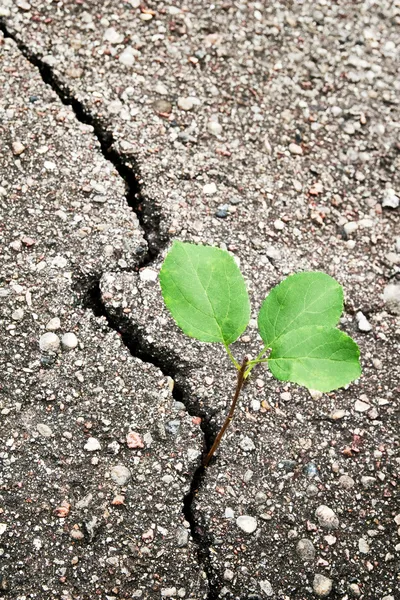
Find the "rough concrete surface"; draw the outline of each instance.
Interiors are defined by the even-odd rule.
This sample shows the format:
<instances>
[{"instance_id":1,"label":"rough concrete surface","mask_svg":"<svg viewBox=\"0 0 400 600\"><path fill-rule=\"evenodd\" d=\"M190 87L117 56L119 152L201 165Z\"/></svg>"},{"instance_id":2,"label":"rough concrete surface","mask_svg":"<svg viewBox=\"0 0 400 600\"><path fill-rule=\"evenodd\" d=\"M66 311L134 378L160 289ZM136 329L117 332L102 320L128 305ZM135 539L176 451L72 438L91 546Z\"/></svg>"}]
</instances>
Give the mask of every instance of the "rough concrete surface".
<instances>
[{"instance_id":1,"label":"rough concrete surface","mask_svg":"<svg viewBox=\"0 0 400 600\"><path fill-rule=\"evenodd\" d=\"M18 336L10 334L11 367L40 358L37 342L51 316L63 314L63 327L74 331L85 347L60 353L43 376L51 398L63 380L51 375L56 365L88 401L78 435L100 440L103 472L87 456L69 441L76 463L57 465L59 475L68 486L87 464L94 488L110 486L107 469L140 451L143 463L146 449L127 449L123 440L131 424L141 436L150 429L157 446L148 458L158 473L183 466L176 483L164 490L158 477L141 472L130 493L158 499L144 502L139 512L148 529L138 529L133 506L126 493L122 524L117 524L121 506L102 507L102 496L90 516L102 517L101 537L92 539L84 514L77 523L99 564L86 551L64 576L74 581L71 597L85 597L92 570L99 579L89 590L100 597L155 597L183 597L245 600L267 598L303 600L314 598L397 600L399 593L400 512L398 499L399 298L400 231L399 224L399 36L400 8L397 2L243 2L189 3L84 1L49 2L0 0L2 28L71 110L62 105L7 39L12 68L5 62L3 94L7 135L5 176L21 183L11 204L6 184L4 290L20 275L40 290L30 325L11 316L15 308L6 302L5 328L12 322L30 341L30 349L14 349ZM289 272L322 269L343 283L347 303L340 326L357 340L362 353L363 377L346 389L320 396L273 380L260 366L244 390L235 420L210 467L202 473L198 453L209 447L229 405L236 375L222 349L187 339L177 329L162 304L156 273L173 238L225 247L240 261L252 302L252 322L233 349L236 356L255 355L260 347L255 318L264 296ZM38 437L43 447L57 437L61 413L75 429L81 403L74 394L64 410L42 393L42 379L28 373L18 385L18 405L27 402L26 432L37 419L36 395L54 438ZM58 597L12 574L22 551L14 550L6 563L11 595L43 598ZM52 99L53 107L39 110L25 97L24 119L9 113L7 102L20 102L29 79ZM156 437L154 410L141 408L150 388L154 407L167 405L162 419L167 435ZM105 562L115 554L105 551L108 525L115 532L118 564ZM114 440L103 442L103 433L101 418L117 422ZM165 379L155 366L175 380L174 399L164 397ZM104 367L104 373L85 377L79 361ZM141 536L161 523L170 533L143 540ZM9 249L9 242L26 235L39 243ZM51 257L64 254L69 262L54 273ZM32 149L47 145L54 156L38 158ZM128 392L122 406L114 367ZM187 546L180 547L173 535L186 527ZM90 383L115 404L99 404ZM121 551L131 527L135 550ZM90 187L92 179L103 186L102 201ZM115 441L121 445L117 457L104 449ZM40 160L58 163L57 172L46 170ZM116 330L134 358L124 349L110 329ZM6 439L12 438L13 426L5 420ZM57 210L69 215L54 226ZM54 550L49 547L47 561L54 560ZM41 537L31 530L26 539ZM13 148L15 140L28 148ZM66 538L71 526L66 516ZM46 578L52 568L44 563ZM182 430L174 435L179 419Z\"/></svg>"}]
</instances>

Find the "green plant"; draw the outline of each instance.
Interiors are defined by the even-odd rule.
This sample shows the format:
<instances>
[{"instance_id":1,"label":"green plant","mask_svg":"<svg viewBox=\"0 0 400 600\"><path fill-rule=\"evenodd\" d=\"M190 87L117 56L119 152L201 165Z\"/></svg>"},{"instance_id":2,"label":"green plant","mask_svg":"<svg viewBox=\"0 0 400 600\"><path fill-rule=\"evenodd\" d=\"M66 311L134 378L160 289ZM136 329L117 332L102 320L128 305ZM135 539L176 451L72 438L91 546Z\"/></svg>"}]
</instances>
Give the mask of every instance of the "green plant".
<instances>
[{"instance_id":1,"label":"green plant","mask_svg":"<svg viewBox=\"0 0 400 600\"><path fill-rule=\"evenodd\" d=\"M176 241L165 258L160 274L160 281L164 301L172 316L184 333L203 342L220 343L224 346L233 364L238 371L236 389L229 413L204 462L207 466L232 418L242 386L255 366L261 363L267 363L273 375L279 380L294 382L308 388L326 392L342 387L360 376L359 348L351 338L336 327L343 309L343 289L336 280L322 272L305 272L292 275L273 288L262 304L258 317L258 328L264 346L255 360L244 357L240 363L233 355L229 347L246 330L250 317L250 303L244 279L233 257L226 251L213 247L190 244Z\"/></svg>"}]
</instances>

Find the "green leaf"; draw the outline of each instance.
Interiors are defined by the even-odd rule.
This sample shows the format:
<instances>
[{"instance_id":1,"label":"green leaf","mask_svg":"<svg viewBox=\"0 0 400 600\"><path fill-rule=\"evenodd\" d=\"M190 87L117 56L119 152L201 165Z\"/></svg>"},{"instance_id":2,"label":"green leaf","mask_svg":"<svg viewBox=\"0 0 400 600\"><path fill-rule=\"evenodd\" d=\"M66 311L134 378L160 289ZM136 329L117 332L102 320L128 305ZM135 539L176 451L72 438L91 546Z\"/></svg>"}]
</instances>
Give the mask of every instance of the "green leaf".
<instances>
[{"instance_id":1,"label":"green leaf","mask_svg":"<svg viewBox=\"0 0 400 600\"><path fill-rule=\"evenodd\" d=\"M356 343L347 335L338 329L330 327L313 326L299 328L287 333L274 342L268 363L272 373L279 380L295 382L306 387L324 392L328 392L343 386L358 378L362 372L359 361L359 349Z\"/></svg>"},{"instance_id":2,"label":"green leaf","mask_svg":"<svg viewBox=\"0 0 400 600\"><path fill-rule=\"evenodd\" d=\"M302 327L315 325L336 326L343 309L343 290L339 283L327 274L320 272L304 272L292 275L273 288L262 304L258 318L259 331L266 347L272 347L273 342L289 331Z\"/></svg>"},{"instance_id":3,"label":"green leaf","mask_svg":"<svg viewBox=\"0 0 400 600\"><path fill-rule=\"evenodd\" d=\"M250 304L244 279L233 257L227 252L218 248L179 242L175 242L164 261L160 274L161 289L165 303L179 327L189 336L204 342L220 342L227 346L234 342L245 329L250 319Z\"/></svg>"}]
</instances>

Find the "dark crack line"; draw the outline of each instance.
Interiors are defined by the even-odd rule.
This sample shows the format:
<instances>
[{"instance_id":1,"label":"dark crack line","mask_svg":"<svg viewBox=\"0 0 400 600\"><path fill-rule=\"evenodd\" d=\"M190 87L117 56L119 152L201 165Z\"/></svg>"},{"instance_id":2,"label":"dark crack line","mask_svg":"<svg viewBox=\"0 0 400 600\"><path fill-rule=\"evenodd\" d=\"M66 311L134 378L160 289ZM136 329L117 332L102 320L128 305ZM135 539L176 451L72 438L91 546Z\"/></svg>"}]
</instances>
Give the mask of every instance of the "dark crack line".
<instances>
[{"instance_id":1,"label":"dark crack line","mask_svg":"<svg viewBox=\"0 0 400 600\"><path fill-rule=\"evenodd\" d=\"M111 162L125 183L126 191L126 200L128 205L136 215L143 231L143 236L147 242L148 248L141 259L138 268L146 266L156 258L168 242L168 236L161 234L160 221L160 212L156 203L146 197L142 192L140 170L134 157L120 153L114 148L114 137L105 124L90 112L81 101L74 97L71 91L58 77L55 71L13 34L9 32L4 21L0 17L0 29L6 38L11 38L16 44L23 56L34 66L38 69L44 83L50 86L63 104L71 107L78 121L84 124L91 126L100 146L102 154L107 161Z\"/></svg>"},{"instance_id":2,"label":"dark crack line","mask_svg":"<svg viewBox=\"0 0 400 600\"><path fill-rule=\"evenodd\" d=\"M132 355L159 368L165 376L170 376L175 382L173 394L174 399L184 403L190 416L201 416L201 427L204 438L204 450L199 465L192 478L190 490L183 500L183 513L190 526L192 536L197 548L199 565L206 573L209 589L207 600L218 600L223 585L211 567L211 554L210 547L212 542L200 515L194 509L195 498L204 480L205 470L202 466L202 462L214 440L216 432L210 424L210 416L201 411L199 407L190 402L182 387L176 383L176 360L162 356L155 346L148 350L138 331L122 313L116 316L108 311L101 298L100 281L101 276L97 276L76 282L75 288L85 309L89 309L98 317L105 317L110 328L119 334L124 344ZM125 183L127 204L136 215L142 229L148 248L138 264L138 269L152 263L159 255L168 242L168 237L162 234L160 224L160 213L156 204L142 194L140 173L136 160L132 157L121 154L113 147L114 137L104 124L88 110L82 102L75 98L67 86L57 76L53 69L38 56L31 52L29 48L13 34L8 31L4 20L0 19L0 31L7 37L13 40L24 57L38 69L44 83L50 86L64 105L71 106L78 121L92 127L105 159L111 162Z\"/></svg>"},{"instance_id":3,"label":"dark crack line","mask_svg":"<svg viewBox=\"0 0 400 600\"><path fill-rule=\"evenodd\" d=\"M174 386L172 394L174 399L184 404L190 416L200 417L204 441L204 446L201 458L192 478L190 489L183 500L183 513L190 526L192 536L197 548L199 564L204 570L207 576L209 588L207 600L219 600L222 584L212 569L210 548L212 541L207 532L207 528L194 508L196 496L204 480L206 470L202 465L203 460L211 447L217 432L210 422L210 416L201 410L199 406L190 401L182 386L176 383L178 372L176 367L177 361L158 352L156 347L146 344L137 327L120 311L116 314L109 311L103 302L99 279L93 279L79 282L74 286L81 298L82 305L93 312L96 317L104 317L109 327L118 334L131 355L155 366L167 377L171 377L174 381Z\"/></svg>"}]
</instances>

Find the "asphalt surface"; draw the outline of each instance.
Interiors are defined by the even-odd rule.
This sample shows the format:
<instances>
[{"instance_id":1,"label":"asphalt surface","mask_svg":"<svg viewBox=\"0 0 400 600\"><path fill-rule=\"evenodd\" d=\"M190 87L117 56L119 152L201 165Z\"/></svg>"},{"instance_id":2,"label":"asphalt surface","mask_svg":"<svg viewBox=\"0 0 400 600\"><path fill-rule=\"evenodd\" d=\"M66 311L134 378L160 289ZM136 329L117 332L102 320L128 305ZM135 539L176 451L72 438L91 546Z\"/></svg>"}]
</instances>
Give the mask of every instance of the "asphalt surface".
<instances>
[{"instance_id":1,"label":"asphalt surface","mask_svg":"<svg viewBox=\"0 0 400 600\"><path fill-rule=\"evenodd\" d=\"M399 585L400 518L398 496L399 440L398 434L400 285L399 170L399 7L394 3L232 3L171 5L109 2L51 3L0 0L0 19L7 38L2 46L1 147L2 240L1 277L4 397L2 436L4 440L2 585L9 598L110 598L309 599L318 597L397 600ZM172 239L176 239L226 247L240 261L252 302L252 322L233 349L236 356L257 355L260 345L255 319L264 296L287 274L303 270L324 270L344 285L346 304L340 327L355 338L361 349L363 376L346 389L320 396L274 379L260 366L245 388L233 425L206 473L198 468L226 413L236 376L222 349L183 337L163 306L156 274ZM62 321L54 334L75 333L80 343L73 349L41 352L39 341L51 317ZM121 491L111 475L117 463L130 469L131 477ZM145 448L128 448L126 435L137 432ZM64 500L71 507L61 519L55 512ZM99 441L98 450L84 449L89 438ZM71 538L71 530L84 533L82 539ZM81 504L90 493L92 505Z\"/></svg>"}]
</instances>

